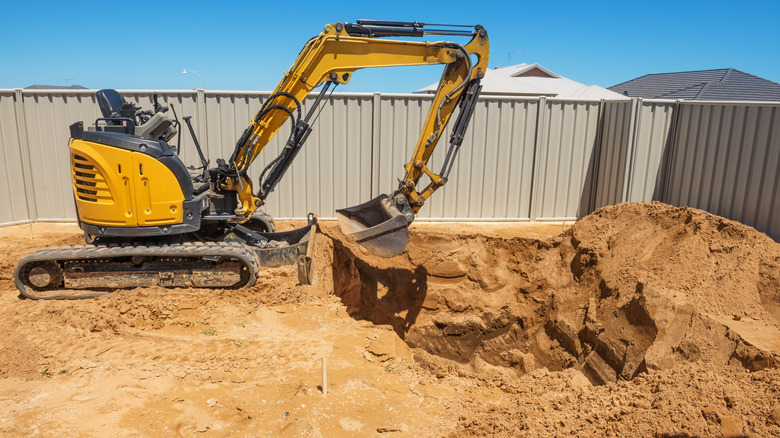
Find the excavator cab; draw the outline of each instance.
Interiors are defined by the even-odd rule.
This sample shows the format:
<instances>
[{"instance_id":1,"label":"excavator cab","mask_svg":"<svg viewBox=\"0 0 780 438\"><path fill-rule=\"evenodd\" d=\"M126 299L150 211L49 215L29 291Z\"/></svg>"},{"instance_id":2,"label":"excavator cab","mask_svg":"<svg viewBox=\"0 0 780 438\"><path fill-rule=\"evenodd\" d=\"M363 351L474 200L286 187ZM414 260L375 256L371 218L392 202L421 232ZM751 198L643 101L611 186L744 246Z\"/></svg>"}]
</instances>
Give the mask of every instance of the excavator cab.
<instances>
[{"instance_id":1,"label":"excavator cab","mask_svg":"<svg viewBox=\"0 0 780 438\"><path fill-rule=\"evenodd\" d=\"M103 89L96 92L96 100L102 115L89 130L93 131L118 132L156 140L169 141L178 133L179 121L166 115L169 108L160 104L157 100L157 93L153 93L154 110L144 110L127 101L115 89Z\"/></svg>"}]
</instances>

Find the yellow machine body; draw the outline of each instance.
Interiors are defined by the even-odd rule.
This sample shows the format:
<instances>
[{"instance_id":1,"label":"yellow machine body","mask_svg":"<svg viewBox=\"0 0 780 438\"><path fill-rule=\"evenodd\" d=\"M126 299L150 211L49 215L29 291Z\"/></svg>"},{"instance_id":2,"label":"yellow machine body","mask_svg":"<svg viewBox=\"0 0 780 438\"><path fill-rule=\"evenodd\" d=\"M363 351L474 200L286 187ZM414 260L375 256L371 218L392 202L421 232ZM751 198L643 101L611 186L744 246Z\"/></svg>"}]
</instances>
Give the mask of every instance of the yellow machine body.
<instances>
[{"instance_id":1,"label":"yellow machine body","mask_svg":"<svg viewBox=\"0 0 780 438\"><path fill-rule=\"evenodd\" d=\"M171 170L155 158L143 153L78 139L71 139L69 145L71 161L72 182L79 221L97 226L124 227L163 226L182 223L184 196L179 182Z\"/></svg>"}]
</instances>

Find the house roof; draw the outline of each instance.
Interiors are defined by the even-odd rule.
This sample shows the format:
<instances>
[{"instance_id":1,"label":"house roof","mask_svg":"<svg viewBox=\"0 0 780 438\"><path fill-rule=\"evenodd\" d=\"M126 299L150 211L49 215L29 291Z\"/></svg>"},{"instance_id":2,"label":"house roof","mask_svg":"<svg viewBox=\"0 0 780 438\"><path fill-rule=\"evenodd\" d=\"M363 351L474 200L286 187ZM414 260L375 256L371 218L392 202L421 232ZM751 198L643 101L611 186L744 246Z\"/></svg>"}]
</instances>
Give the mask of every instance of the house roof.
<instances>
[{"instance_id":1,"label":"house roof","mask_svg":"<svg viewBox=\"0 0 780 438\"><path fill-rule=\"evenodd\" d=\"M562 77L551 71L537 63L530 64L522 63L520 64L504 67L495 68L494 71L499 72L508 76L513 77L521 77L526 73L530 72L534 70L538 70L544 73L551 78L560 78Z\"/></svg>"},{"instance_id":2,"label":"house roof","mask_svg":"<svg viewBox=\"0 0 780 438\"><path fill-rule=\"evenodd\" d=\"M480 95L538 96L566 98L578 98L620 100L628 99L622 95L594 85L586 85L561 76L536 63L530 64L523 63L515 65L488 70L481 82L483 87ZM416 91L416 93L435 93L439 83L435 83Z\"/></svg>"},{"instance_id":3,"label":"house roof","mask_svg":"<svg viewBox=\"0 0 780 438\"><path fill-rule=\"evenodd\" d=\"M669 73L649 74L609 87L610 90L632 97L695 100L760 101L780 101L780 84L732 68Z\"/></svg>"},{"instance_id":4,"label":"house roof","mask_svg":"<svg viewBox=\"0 0 780 438\"><path fill-rule=\"evenodd\" d=\"M59 86L53 85L32 85L24 88L27 89L46 90L69 89L89 89L80 85Z\"/></svg>"}]
</instances>

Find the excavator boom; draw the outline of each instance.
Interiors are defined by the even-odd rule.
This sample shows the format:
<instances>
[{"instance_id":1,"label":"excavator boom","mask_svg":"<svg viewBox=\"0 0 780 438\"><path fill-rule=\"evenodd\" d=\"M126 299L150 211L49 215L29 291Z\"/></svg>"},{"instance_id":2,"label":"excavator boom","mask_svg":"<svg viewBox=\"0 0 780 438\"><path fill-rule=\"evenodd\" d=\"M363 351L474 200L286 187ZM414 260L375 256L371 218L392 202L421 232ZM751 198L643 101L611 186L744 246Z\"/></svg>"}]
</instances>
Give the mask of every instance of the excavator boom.
<instances>
[{"instance_id":1,"label":"excavator boom","mask_svg":"<svg viewBox=\"0 0 780 438\"><path fill-rule=\"evenodd\" d=\"M358 20L358 23L337 23L325 26L324 31L306 44L291 67L239 139L229 162L217 162L218 187L238 193L239 205L235 214L249 218L260 207L289 167L309 134L318 106L331 86L348 83L355 71L362 68L443 64L445 68L416 146L405 168L405 175L396 191L389 196L384 195L361 205L337 211L344 232L374 252L386 256L398 255L405 248L408 237L407 227L429 196L446 182L481 88L479 83L487 68L489 45L487 33L480 25L469 29L441 29L425 30L425 23ZM280 155L265 168L260 178L260 188L256 193L247 172L250 165L287 121L291 124L291 133ZM426 166L457 105L461 107L442 169L438 174ZM381 37L420 37L428 34L441 35L471 36L471 41L464 46L448 41L431 42L381 39ZM301 101L322 84L322 89L315 103L304 117L301 106ZM430 181L424 188L417 185L424 174Z\"/></svg>"}]
</instances>

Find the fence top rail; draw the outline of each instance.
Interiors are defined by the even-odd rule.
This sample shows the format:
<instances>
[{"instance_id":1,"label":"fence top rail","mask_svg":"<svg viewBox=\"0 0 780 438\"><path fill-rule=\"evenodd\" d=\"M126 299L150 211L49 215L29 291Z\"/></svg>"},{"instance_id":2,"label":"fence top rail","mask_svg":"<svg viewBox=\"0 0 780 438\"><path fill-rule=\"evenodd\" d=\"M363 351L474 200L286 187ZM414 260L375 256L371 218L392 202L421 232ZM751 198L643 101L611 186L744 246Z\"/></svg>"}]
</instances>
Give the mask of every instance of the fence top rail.
<instances>
[{"instance_id":1,"label":"fence top rail","mask_svg":"<svg viewBox=\"0 0 780 438\"><path fill-rule=\"evenodd\" d=\"M56 95L60 94L75 95L94 95L99 89L0 89L0 93L4 93L8 92L12 93L19 90L25 95L42 94L52 94ZM197 90L166 90L124 89L118 89L119 93L138 94L151 94L155 92L162 94L197 94Z\"/></svg>"},{"instance_id":2,"label":"fence top rail","mask_svg":"<svg viewBox=\"0 0 780 438\"><path fill-rule=\"evenodd\" d=\"M273 91L243 90L215 90L193 89L180 90L148 89L117 89L118 92L129 94L151 94L155 92L162 94L188 94L195 95L201 91L206 95L255 95L259 96L270 95ZM435 95L428 93L393 93L371 92L333 92L332 96L353 97L372 97L376 95L383 97L417 98L432 99ZM57 94L80 95L92 95L99 89L0 89L0 93L13 93L18 90L25 94ZM532 100L538 100L539 96L493 95L486 95L482 94L480 98L493 99ZM598 99L567 98L561 98L547 97L548 100L577 100L598 102Z\"/></svg>"},{"instance_id":3,"label":"fence top rail","mask_svg":"<svg viewBox=\"0 0 780 438\"><path fill-rule=\"evenodd\" d=\"M632 100L638 100L642 102L642 103L655 104L674 104L680 102L685 102L681 100L669 99L652 99L636 98L632 98Z\"/></svg>"},{"instance_id":4,"label":"fence top rail","mask_svg":"<svg viewBox=\"0 0 780 438\"><path fill-rule=\"evenodd\" d=\"M711 101L697 101L677 99L654 99L632 98L632 100L638 99L640 101L644 104L677 104L693 106L731 105L738 106L776 106L780 107L780 101L741 101L733 100ZM618 103L620 102L614 101L611 103Z\"/></svg>"},{"instance_id":5,"label":"fence top rail","mask_svg":"<svg viewBox=\"0 0 780 438\"><path fill-rule=\"evenodd\" d=\"M773 101L684 101L682 100L678 102L682 105L691 106L713 106L717 105L719 106L723 105L742 106L752 106L775 107L780 107L780 102L776 101L772 102Z\"/></svg>"},{"instance_id":6,"label":"fence top rail","mask_svg":"<svg viewBox=\"0 0 780 438\"><path fill-rule=\"evenodd\" d=\"M543 97L548 102L572 102L595 103L603 102L610 103L629 103L637 99L646 104L678 104L690 106L708 106L723 105L746 106L780 107L780 102L776 101L700 101L665 99L650 99L634 98L630 100L618 100L583 98ZM157 92L163 95L196 95L200 92L207 96L226 96L230 95L247 96L269 96L272 91L228 90L212 90L196 89L174 90L136 89L118 89L119 93L130 94L151 94ZM25 95L77 95L92 96L98 89L20 89L0 89L0 95L12 95L18 91ZM427 93L336 92L331 97L342 98L348 97L367 98L378 95L383 98L408 98L428 100L433 98L433 94ZM497 95L480 95L480 100L493 101L497 100L506 101L540 101L542 97L536 96Z\"/></svg>"},{"instance_id":7,"label":"fence top rail","mask_svg":"<svg viewBox=\"0 0 780 438\"><path fill-rule=\"evenodd\" d=\"M235 95L242 96L269 96L272 91L224 90L209 90L198 89L176 90L134 89L116 89L119 93L131 95L136 94L152 94L156 92L162 95L196 95L202 90L204 95L209 96ZM434 95L429 93L396 93L364 92L334 92L331 97L346 97L369 98L377 95L383 98L399 98L429 100L433 99ZM24 95L76 95L89 96L94 95L97 89L0 89L0 94L13 94L19 90ZM525 101L540 101L540 96L492 95L480 95L480 100ZM545 97L548 102L584 102L599 103L600 99Z\"/></svg>"}]
</instances>

